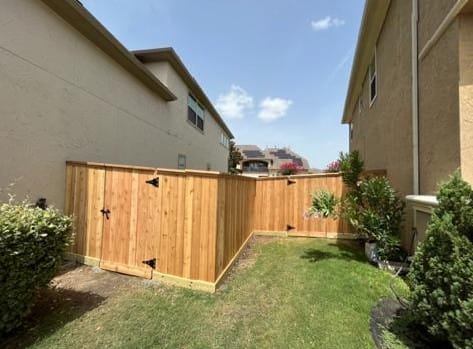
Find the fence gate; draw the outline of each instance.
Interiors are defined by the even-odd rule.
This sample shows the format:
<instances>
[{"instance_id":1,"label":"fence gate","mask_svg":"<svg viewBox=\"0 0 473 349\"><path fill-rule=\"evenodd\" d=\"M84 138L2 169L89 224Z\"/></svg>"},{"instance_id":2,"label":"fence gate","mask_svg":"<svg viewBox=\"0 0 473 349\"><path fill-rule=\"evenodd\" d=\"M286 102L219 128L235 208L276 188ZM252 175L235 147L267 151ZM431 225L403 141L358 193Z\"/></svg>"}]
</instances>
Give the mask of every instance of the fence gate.
<instances>
[{"instance_id":1,"label":"fence gate","mask_svg":"<svg viewBox=\"0 0 473 349\"><path fill-rule=\"evenodd\" d=\"M257 180L256 202L255 206L259 209L255 212L255 230L265 232L271 231L286 232L288 236L327 237L337 235L341 233L350 231L347 222L341 219L337 220L326 218L310 217L305 213L311 205L311 193L323 189L333 192L339 198L345 189L339 174L324 174L322 175L305 175L286 177L276 177Z\"/></svg>"},{"instance_id":2,"label":"fence gate","mask_svg":"<svg viewBox=\"0 0 473 349\"><path fill-rule=\"evenodd\" d=\"M100 267L104 269L147 278L152 278L152 273L158 263L160 216L161 191L159 187L159 179L153 180L148 172L132 169L106 168L105 175L105 182L104 205L100 210L103 216L102 250L100 261Z\"/></svg>"}]
</instances>

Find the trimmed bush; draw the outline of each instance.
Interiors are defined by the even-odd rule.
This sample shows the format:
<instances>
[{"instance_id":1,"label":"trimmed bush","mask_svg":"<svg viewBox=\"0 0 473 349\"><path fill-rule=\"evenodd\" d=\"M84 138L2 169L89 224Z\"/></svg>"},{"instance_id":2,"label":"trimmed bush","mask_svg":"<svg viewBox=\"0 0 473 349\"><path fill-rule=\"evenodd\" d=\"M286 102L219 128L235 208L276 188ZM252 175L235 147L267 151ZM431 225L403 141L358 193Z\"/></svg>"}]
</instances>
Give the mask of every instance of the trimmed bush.
<instances>
[{"instance_id":1,"label":"trimmed bush","mask_svg":"<svg viewBox=\"0 0 473 349\"><path fill-rule=\"evenodd\" d=\"M62 215L58 210L34 208L24 203L22 204L0 204L0 211L0 334L6 333L19 326L29 311L35 294L37 290L47 285L54 275L58 267L62 261L63 255L71 237L72 218Z\"/></svg>"},{"instance_id":2,"label":"trimmed bush","mask_svg":"<svg viewBox=\"0 0 473 349\"><path fill-rule=\"evenodd\" d=\"M431 334L439 338L447 338L455 348L473 348L473 189L456 173L447 184L441 186L438 199L439 204L428 227L426 240L417 249L409 277L409 283L412 291L410 312L416 321L425 326Z\"/></svg>"}]
</instances>

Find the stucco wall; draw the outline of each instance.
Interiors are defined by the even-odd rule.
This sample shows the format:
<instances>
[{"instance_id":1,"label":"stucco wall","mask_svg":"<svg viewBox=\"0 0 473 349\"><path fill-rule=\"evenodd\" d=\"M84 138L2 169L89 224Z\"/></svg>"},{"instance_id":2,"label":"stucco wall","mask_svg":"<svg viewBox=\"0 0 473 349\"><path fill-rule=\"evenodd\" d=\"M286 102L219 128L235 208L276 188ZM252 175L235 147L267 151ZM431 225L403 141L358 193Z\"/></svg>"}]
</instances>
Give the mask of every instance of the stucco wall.
<instances>
[{"instance_id":1,"label":"stucco wall","mask_svg":"<svg viewBox=\"0 0 473 349\"><path fill-rule=\"evenodd\" d=\"M458 23L456 20L444 34L423 60L419 62L419 143L420 177L420 194L434 194L437 190L438 183L445 180L460 166L459 103L458 80L459 82Z\"/></svg>"},{"instance_id":2,"label":"stucco wall","mask_svg":"<svg viewBox=\"0 0 473 349\"><path fill-rule=\"evenodd\" d=\"M429 39L430 39L453 6L458 0L419 0L419 26L418 30L419 48L421 50Z\"/></svg>"},{"instance_id":3,"label":"stucco wall","mask_svg":"<svg viewBox=\"0 0 473 349\"><path fill-rule=\"evenodd\" d=\"M196 149L193 147L179 149L180 153L186 155L187 161L188 168L199 168L206 169L209 164L211 169L219 171L226 172L228 168L228 149L220 144L222 130L208 110L205 110L204 119L204 131L199 130L187 121L187 99L190 91L183 80L172 67L168 62L155 62L146 64L147 68L153 73L178 97L178 101L169 104L168 112L175 117L171 120L172 126L180 130L181 134L187 139L201 142L201 149ZM205 141L209 139L213 141Z\"/></svg>"},{"instance_id":4,"label":"stucco wall","mask_svg":"<svg viewBox=\"0 0 473 349\"><path fill-rule=\"evenodd\" d=\"M461 155L461 169L463 178L473 184L473 58L473 14L463 15L460 19L459 56L460 62L460 84L459 88L460 110L460 133Z\"/></svg>"},{"instance_id":5,"label":"stucco wall","mask_svg":"<svg viewBox=\"0 0 473 349\"><path fill-rule=\"evenodd\" d=\"M350 150L359 150L365 162L365 168L369 170L376 169L386 169L390 180L394 187L403 195L411 194L412 188L412 154L411 99L411 65L410 61L411 43L411 4L407 1L393 1L379 37L377 47L377 71L378 91L376 99L370 108L368 73L366 76L362 91L362 109L360 114L357 106L353 112L353 138L350 143Z\"/></svg>"},{"instance_id":6,"label":"stucco wall","mask_svg":"<svg viewBox=\"0 0 473 349\"><path fill-rule=\"evenodd\" d=\"M39 0L4 0L0 14L0 155L2 165L0 176L0 188L4 188L10 183L16 180L13 191L20 199L28 194L33 201L42 195L59 208L63 207L65 179L65 160L78 160L176 168L178 153L187 154L188 167L205 169L209 161L213 169L226 170L226 158L224 148L219 144L220 136L213 131L203 135L190 127L186 120L186 112L181 113L179 108L187 103L187 99L166 103L60 18Z\"/></svg>"}]
</instances>

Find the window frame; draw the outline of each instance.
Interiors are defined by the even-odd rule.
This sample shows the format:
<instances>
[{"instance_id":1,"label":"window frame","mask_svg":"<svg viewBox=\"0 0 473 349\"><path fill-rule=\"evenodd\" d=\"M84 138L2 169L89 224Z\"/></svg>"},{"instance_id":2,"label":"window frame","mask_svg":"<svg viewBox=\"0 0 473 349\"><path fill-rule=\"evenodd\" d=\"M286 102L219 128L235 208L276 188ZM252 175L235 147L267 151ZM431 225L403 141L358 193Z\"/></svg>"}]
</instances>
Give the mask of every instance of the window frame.
<instances>
[{"instance_id":1,"label":"window frame","mask_svg":"<svg viewBox=\"0 0 473 349\"><path fill-rule=\"evenodd\" d=\"M369 96L370 100L369 107L373 105L377 98L378 92L378 86L377 65L377 51L376 47L375 47L373 55L368 68L368 78L369 82L368 86L369 90ZM374 95L372 95L372 85L374 81L375 87ZM373 75L371 70L372 64L374 61L374 70Z\"/></svg>"},{"instance_id":2,"label":"window frame","mask_svg":"<svg viewBox=\"0 0 473 349\"><path fill-rule=\"evenodd\" d=\"M224 148L229 149L230 139L225 133L221 132L220 143Z\"/></svg>"},{"instance_id":3,"label":"window frame","mask_svg":"<svg viewBox=\"0 0 473 349\"><path fill-rule=\"evenodd\" d=\"M204 133L205 127L205 118L206 110L204 107L198 100L194 95L189 92L188 94L187 105L187 122L195 128L201 132ZM202 110L202 116L200 116L197 110L196 110L191 106L190 99L192 99L195 104ZM189 116L191 110L194 113L195 117L195 124L192 120L191 121ZM199 127L199 120L201 120L202 126L202 128Z\"/></svg>"}]
</instances>

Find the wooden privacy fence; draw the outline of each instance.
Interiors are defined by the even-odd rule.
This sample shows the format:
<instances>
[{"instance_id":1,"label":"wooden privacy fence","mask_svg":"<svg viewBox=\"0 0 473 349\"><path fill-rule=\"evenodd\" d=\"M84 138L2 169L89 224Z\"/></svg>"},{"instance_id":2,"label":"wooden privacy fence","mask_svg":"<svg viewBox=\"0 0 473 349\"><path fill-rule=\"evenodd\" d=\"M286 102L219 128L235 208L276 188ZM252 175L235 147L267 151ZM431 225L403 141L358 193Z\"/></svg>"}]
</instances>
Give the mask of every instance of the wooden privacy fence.
<instances>
[{"instance_id":1,"label":"wooden privacy fence","mask_svg":"<svg viewBox=\"0 0 473 349\"><path fill-rule=\"evenodd\" d=\"M228 269L244 247L254 231L260 233L282 233L292 236L348 237L348 225L342 221L304 217L304 212L310 205L310 193L318 189L325 188L341 195L344 189L340 175L315 175L262 179L228 175L215 172L170 170L141 167L79 162L66 162L66 195L65 212L74 216L75 228L75 240L69 256L86 264L97 265L104 269L150 278L157 278L179 285L213 292Z\"/></svg>"},{"instance_id":2,"label":"wooden privacy fence","mask_svg":"<svg viewBox=\"0 0 473 349\"><path fill-rule=\"evenodd\" d=\"M257 180L256 187L254 225L253 231L260 233L269 232L278 232L290 236L300 236L334 238L348 238L352 237L348 223L344 220L338 219L325 219L307 216L307 210L311 205L311 194L318 190L324 189L334 193L337 197L341 197L346 190L340 174L318 174L314 175L300 175L288 177L277 177L261 178Z\"/></svg>"}]
</instances>

